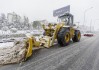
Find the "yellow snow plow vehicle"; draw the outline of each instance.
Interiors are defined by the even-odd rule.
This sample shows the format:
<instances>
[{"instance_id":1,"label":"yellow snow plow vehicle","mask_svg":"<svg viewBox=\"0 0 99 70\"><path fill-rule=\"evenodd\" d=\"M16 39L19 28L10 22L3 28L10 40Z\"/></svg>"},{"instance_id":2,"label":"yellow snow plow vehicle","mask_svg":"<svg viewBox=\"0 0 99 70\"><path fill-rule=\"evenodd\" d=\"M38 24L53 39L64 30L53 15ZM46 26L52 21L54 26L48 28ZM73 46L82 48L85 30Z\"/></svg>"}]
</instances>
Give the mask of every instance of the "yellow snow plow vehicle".
<instances>
[{"instance_id":1,"label":"yellow snow plow vehicle","mask_svg":"<svg viewBox=\"0 0 99 70\"><path fill-rule=\"evenodd\" d=\"M77 29L73 23L73 15L69 13L65 13L64 15L58 17L61 22L57 24L50 24L50 23L47 25L42 24L44 25L42 25L44 30L45 31L43 35L45 35L40 38L39 37L39 41L35 41L37 40L33 37L29 38L29 46L27 51L26 58L30 57L32 54L32 49L36 47L37 48L39 48L41 46L47 47L48 48L54 45L55 41L57 41L57 43L61 46L67 46L70 42L71 38L73 42L79 42L81 37L81 35L80 30Z\"/></svg>"}]
</instances>

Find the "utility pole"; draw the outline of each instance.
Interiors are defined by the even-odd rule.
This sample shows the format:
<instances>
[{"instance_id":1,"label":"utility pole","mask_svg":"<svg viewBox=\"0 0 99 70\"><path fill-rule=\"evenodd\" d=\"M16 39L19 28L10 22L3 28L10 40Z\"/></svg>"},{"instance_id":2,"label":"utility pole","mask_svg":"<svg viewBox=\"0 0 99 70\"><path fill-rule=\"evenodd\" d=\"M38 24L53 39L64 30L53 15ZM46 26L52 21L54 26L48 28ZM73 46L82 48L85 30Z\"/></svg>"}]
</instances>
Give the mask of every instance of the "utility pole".
<instances>
[{"instance_id":1,"label":"utility pole","mask_svg":"<svg viewBox=\"0 0 99 70\"><path fill-rule=\"evenodd\" d=\"M84 26L86 19L86 12L93 8L94 7L91 7L87 9L84 11L84 17L83 26Z\"/></svg>"},{"instance_id":2,"label":"utility pole","mask_svg":"<svg viewBox=\"0 0 99 70\"><path fill-rule=\"evenodd\" d=\"M94 22L94 29L95 27L96 21L99 21L99 19L95 19Z\"/></svg>"}]
</instances>

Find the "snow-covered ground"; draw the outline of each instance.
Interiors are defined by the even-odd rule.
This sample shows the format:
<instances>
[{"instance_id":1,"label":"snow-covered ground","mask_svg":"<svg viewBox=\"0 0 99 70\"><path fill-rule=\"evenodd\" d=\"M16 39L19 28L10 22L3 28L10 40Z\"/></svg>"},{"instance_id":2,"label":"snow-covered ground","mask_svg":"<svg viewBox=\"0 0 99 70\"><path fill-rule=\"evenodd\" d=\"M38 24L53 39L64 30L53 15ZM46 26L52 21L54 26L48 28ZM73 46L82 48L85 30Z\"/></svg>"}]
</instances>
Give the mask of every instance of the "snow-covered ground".
<instances>
[{"instance_id":1,"label":"snow-covered ground","mask_svg":"<svg viewBox=\"0 0 99 70\"><path fill-rule=\"evenodd\" d=\"M4 31L0 30L0 35L12 34L10 30L6 31Z\"/></svg>"},{"instance_id":2,"label":"snow-covered ground","mask_svg":"<svg viewBox=\"0 0 99 70\"><path fill-rule=\"evenodd\" d=\"M9 47L13 46L13 42L14 40L18 40L22 38L26 38L26 34L29 33L33 35L34 35L38 42L39 38L38 35L42 35L44 31L42 30L33 30L19 31L15 32L17 33L13 33L10 31L1 31L0 29L0 48L3 47Z\"/></svg>"},{"instance_id":3,"label":"snow-covered ground","mask_svg":"<svg viewBox=\"0 0 99 70\"><path fill-rule=\"evenodd\" d=\"M0 48L12 47L14 44L13 42L9 42L5 43L0 43Z\"/></svg>"},{"instance_id":4,"label":"snow-covered ground","mask_svg":"<svg viewBox=\"0 0 99 70\"><path fill-rule=\"evenodd\" d=\"M33 35L42 35L44 31L42 30L31 30L19 31L15 32L17 33L12 33L12 32L8 30L9 31L4 31L0 30L0 39L5 39L12 38L25 37L26 37L25 34L30 33Z\"/></svg>"},{"instance_id":5,"label":"snow-covered ground","mask_svg":"<svg viewBox=\"0 0 99 70\"><path fill-rule=\"evenodd\" d=\"M4 31L0 30L0 35L6 35L19 34L24 34L28 33L37 34L42 34L43 30L28 30L24 31L26 30L22 31L17 31L16 33L12 33L10 30L6 31Z\"/></svg>"}]
</instances>

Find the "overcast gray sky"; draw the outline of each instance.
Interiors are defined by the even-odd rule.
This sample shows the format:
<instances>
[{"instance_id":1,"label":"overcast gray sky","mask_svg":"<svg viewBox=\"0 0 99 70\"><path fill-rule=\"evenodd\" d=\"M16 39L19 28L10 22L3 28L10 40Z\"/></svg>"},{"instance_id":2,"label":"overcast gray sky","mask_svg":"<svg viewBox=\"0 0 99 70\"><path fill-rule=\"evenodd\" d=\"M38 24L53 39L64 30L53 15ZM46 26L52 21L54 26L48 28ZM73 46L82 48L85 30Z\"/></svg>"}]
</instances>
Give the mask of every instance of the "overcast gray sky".
<instances>
[{"instance_id":1,"label":"overcast gray sky","mask_svg":"<svg viewBox=\"0 0 99 70\"><path fill-rule=\"evenodd\" d=\"M10 12L14 12L13 11L22 16L24 15L28 17L29 17L30 21L30 22L36 20L41 20L45 19L51 22L57 21L55 20L57 19L53 17L53 10L69 5L71 6L71 12L74 16L75 17L74 20L75 18L74 22L80 22L80 26L81 25L83 24L84 16L84 11L89 8L92 7L94 8L89 10L86 13L86 25L89 25L92 18L92 20L93 24L92 22L93 26L95 21L96 22L95 24L95 28L98 29L99 27L99 20L95 20L98 19L99 19L99 0L0 0L0 13L4 13L6 14Z\"/></svg>"}]
</instances>

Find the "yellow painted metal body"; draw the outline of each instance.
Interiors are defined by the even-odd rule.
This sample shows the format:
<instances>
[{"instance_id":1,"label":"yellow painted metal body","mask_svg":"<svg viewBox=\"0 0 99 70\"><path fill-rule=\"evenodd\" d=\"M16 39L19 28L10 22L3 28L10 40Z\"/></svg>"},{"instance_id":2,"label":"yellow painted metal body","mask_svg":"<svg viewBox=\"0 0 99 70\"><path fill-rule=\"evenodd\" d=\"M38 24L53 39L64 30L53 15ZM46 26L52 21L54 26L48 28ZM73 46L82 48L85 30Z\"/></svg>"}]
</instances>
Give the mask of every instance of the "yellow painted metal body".
<instances>
[{"instance_id":1,"label":"yellow painted metal body","mask_svg":"<svg viewBox=\"0 0 99 70\"><path fill-rule=\"evenodd\" d=\"M49 37L53 36L53 34L55 30L55 25L51 24L47 24L49 25L43 25L43 29L45 30L45 35L47 36L51 36Z\"/></svg>"},{"instance_id":2,"label":"yellow painted metal body","mask_svg":"<svg viewBox=\"0 0 99 70\"><path fill-rule=\"evenodd\" d=\"M60 28L64 26L64 23L59 23L61 24L57 24L53 35L52 37L52 41L51 46L52 46L54 42L57 37L58 32L60 29Z\"/></svg>"},{"instance_id":3,"label":"yellow painted metal body","mask_svg":"<svg viewBox=\"0 0 99 70\"><path fill-rule=\"evenodd\" d=\"M79 31L78 36L78 41L81 37L81 35Z\"/></svg>"},{"instance_id":4,"label":"yellow painted metal body","mask_svg":"<svg viewBox=\"0 0 99 70\"><path fill-rule=\"evenodd\" d=\"M33 48L35 48L35 47L39 49L40 45L40 42L36 41L37 40L33 37L29 38L28 37L28 42L29 44L27 48L26 59L32 55Z\"/></svg>"},{"instance_id":5,"label":"yellow painted metal body","mask_svg":"<svg viewBox=\"0 0 99 70\"><path fill-rule=\"evenodd\" d=\"M69 39L73 38L74 36L75 29L72 27L65 25L64 22L62 23L60 23L54 26L53 24L48 25L48 26L47 28L44 24L43 27L44 31L45 29L45 36L49 36L52 37L52 40L49 39L49 46L48 47L52 46L55 40L56 38L57 40L57 35L59 31L62 27L66 27L70 29L69 33L70 33Z\"/></svg>"},{"instance_id":6,"label":"yellow painted metal body","mask_svg":"<svg viewBox=\"0 0 99 70\"><path fill-rule=\"evenodd\" d=\"M73 38L74 37L75 29L72 27L70 27L70 38Z\"/></svg>"},{"instance_id":7,"label":"yellow painted metal body","mask_svg":"<svg viewBox=\"0 0 99 70\"><path fill-rule=\"evenodd\" d=\"M66 33L65 37L65 41L68 42L70 40L70 36L69 33Z\"/></svg>"},{"instance_id":8,"label":"yellow painted metal body","mask_svg":"<svg viewBox=\"0 0 99 70\"><path fill-rule=\"evenodd\" d=\"M33 45L33 39L31 38L29 38L29 45L27 49L26 58L26 59L32 55L32 51Z\"/></svg>"}]
</instances>

